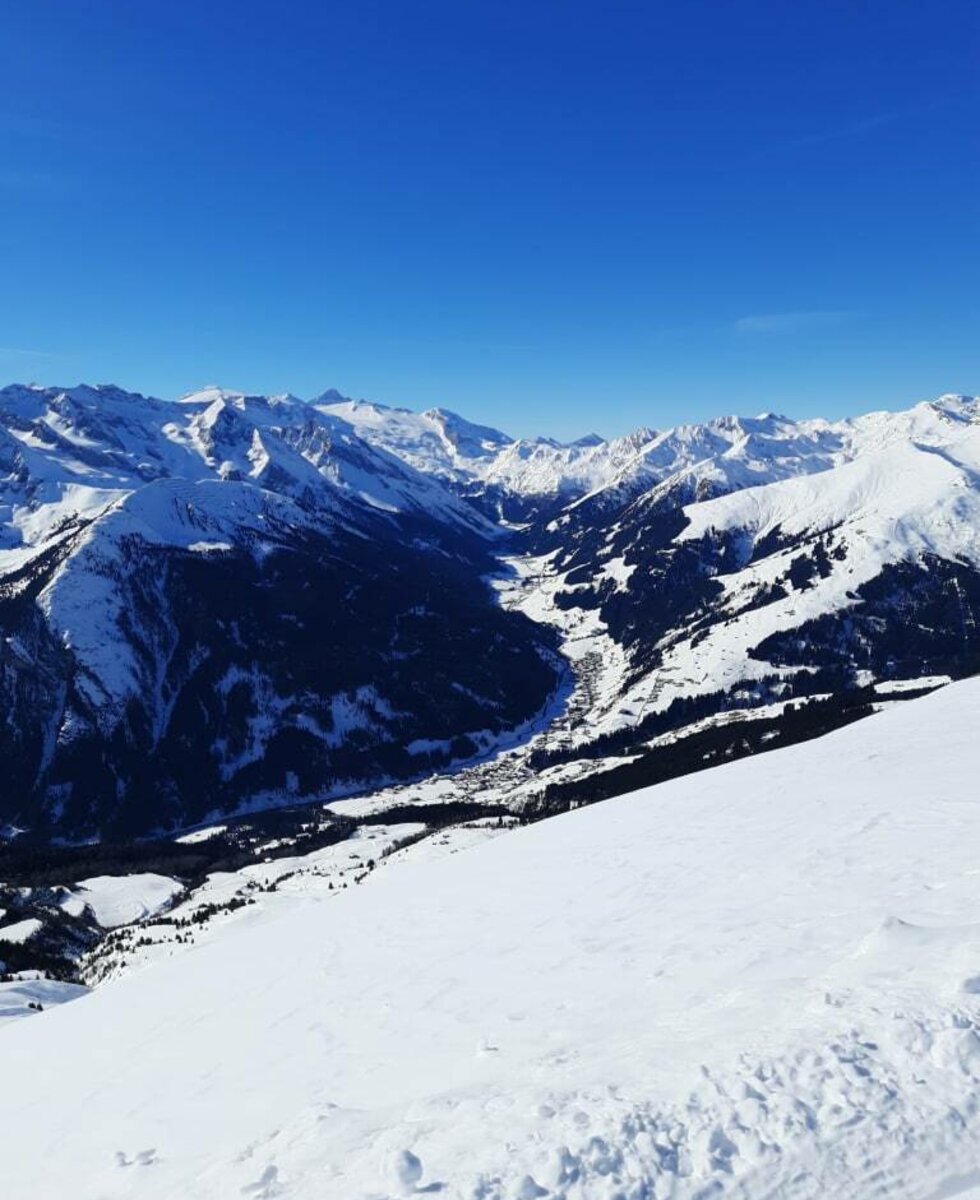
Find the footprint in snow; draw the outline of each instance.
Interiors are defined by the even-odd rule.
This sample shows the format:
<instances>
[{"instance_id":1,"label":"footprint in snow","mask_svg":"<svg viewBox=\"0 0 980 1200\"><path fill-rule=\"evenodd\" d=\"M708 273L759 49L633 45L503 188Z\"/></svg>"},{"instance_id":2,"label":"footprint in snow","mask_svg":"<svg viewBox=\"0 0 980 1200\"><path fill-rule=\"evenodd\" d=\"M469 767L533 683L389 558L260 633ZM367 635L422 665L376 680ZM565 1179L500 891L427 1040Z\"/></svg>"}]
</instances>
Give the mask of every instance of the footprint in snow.
<instances>
[{"instance_id":1,"label":"footprint in snow","mask_svg":"<svg viewBox=\"0 0 980 1200\"><path fill-rule=\"evenodd\" d=\"M155 1147L138 1151L131 1159L123 1151L116 1151L115 1156L115 1162L118 1167L140 1166L146 1166L154 1164L157 1160Z\"/></svg>"},{"instance_id":2,"label":"footprint in snow","mask_svg":"<svg viewBox=\"0 0 980 1200\"><path fill-rule=\"evenodd\" d=\"M418 1190L417 1186L423 1176L423 1166L419 1157L406 1148L393 1154L389 1160L388 1167L388 1173L394 1185L400 1189L403 1194L409 1194Z\"/></svg>"},{"instance_id":3,"label":"footprint in snow","mask_svg":"<svg viewBox=\"0 0 980 1200\"><path fill-rule=\"evenodd\" d=\"M516 1193L515 1200L539 1200L539 1198L547 1196L548 1190L540 1186L533 1177L526 1174L520 1182Z\"/></svg>"},{"instance_id":4,"label":"footprint in snow","mask_svg":"<svg viewBox=\"0 0 980 1200\"><path fill-rule=\"evenodd\" d=\"M268 1164L257 1181L243 1186L240 1190L242 1195L252 1197L256 1200L270 1200L280 1191L277 1186L278 1176L278 1169L274 1164Z\"/></svg>"}]
</instances>

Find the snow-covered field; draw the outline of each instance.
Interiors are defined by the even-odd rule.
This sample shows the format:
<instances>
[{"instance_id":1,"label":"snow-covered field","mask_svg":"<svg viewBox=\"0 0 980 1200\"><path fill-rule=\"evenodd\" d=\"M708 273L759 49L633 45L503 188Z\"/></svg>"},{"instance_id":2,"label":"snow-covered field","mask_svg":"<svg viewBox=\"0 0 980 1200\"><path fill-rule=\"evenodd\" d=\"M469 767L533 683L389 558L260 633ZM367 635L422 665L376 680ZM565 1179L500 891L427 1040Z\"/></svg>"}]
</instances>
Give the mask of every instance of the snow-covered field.
<instances>
[{"instance_id":1,"label":"snow-covered field","mask_svg":"<svg viewBox=\"0 0 980 1200\"><path fill-rule=\"evenodd\" d=\"M376 870L363 885L330 896L292 893L181 955L110 983L70 1005L0 1029L0 1193L5 1199L154 1197L378 1200L410 1194L479 1200L691 1200L726 1195L751 1200L894 1197L925 1200L980 1195L980 813L975 784L980 681L966 681L806 744L705 772L513 832L410 869Z\"/></svg>"},{"instance_id":2,"label":"snow-covered field","mask_svg":"<svg viewBox=\"0 0 980 1200\"><path fill-rule=\"evenodd\" d=\"M168 877L149 873L121 876L100 876L80 881L73 902L85 904L92 910L96 920L103 928L112 928L133 923L153 915L165 908L183 889L181 884Z\"/></svg>"}]
</instances>

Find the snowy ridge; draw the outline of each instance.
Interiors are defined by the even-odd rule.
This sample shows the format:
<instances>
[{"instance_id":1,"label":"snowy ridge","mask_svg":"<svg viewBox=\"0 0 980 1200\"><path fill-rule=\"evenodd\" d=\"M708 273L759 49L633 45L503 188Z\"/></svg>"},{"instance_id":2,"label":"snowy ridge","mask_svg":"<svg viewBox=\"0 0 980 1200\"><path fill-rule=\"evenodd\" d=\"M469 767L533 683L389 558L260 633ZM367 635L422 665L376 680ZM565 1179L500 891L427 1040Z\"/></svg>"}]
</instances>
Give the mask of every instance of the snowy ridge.
<instances>
[{"instance_id":1,"label":"snowy ridge","mask_svg":"<svg viewBox=\"0 0 980 1200\"><path fill-rule=\"evenodd\" d=\"M512 443L512 439L500 431L470 423L453 413L440 409L433 409L422 413L361 401L348 400L332 390L314 401L314 407L321 413L344 421L369 443L382 447L408 462L415 468L426 472L464 478L481 463Z\"/></svg>"},{"instance_id":2,"label":"snowy ridge","mask_svg":"<svg viewBox=\"0 0 980 1200\"><path fill-rule=\"evenodd\" d=\"M348 422L363 439L405 460L417 469L460 485L479 485L525 496L575 497L600 486L632 459L653 434L645 429L609 442L592 434L567 445L548 438L516 439L488 427L475 425L444 409L433 409L420 414L361 401L352 401L329 395L316 403L319 410Z\"/></svg>"},{"instance_id":3,"label":"snowy ridge","mask_svg":"<svg viewBox=\"0 0 980 1200\"><path fill-rule=\"evenodd\" d=\"M0 390L0 425L5 428L6 465L11 469L0 492L0 503L9 496L7 544L30 544L72 515L85 516L84 503L73 509L64 502L69 488L83 502L85 489L129 492L162 477L194 482L210 479L243 480L328 510L346 502L388 510L430 511L467 528L486 527L474 512L391 456L370 447L345 424L290 396L258 397L209 388L173 404L108 387L60 389L13 386Z\"/></svg>"},{"instance_id":4,"label":"snowy ridge","mask_svg":"<svg viewBox=\"0 0 980 1200\"><path fill-rule=\"evenodd\" d=\"M341 894L284 896L272 914L256 908L192 951L114 982L73 1004L0 1030L5 1072L0 1108L8 1149L0 1166L4 1195L17 1200L40 1194L209 1200L232 1195L381 1200L433 1191L452 1200L598 1200L734 1196L747 1200L889 1195L915 1200L972 1195L980 1184L980 982L974 747L980 688L969 680L806 745L722 767L511 833L415 871L383 870ZM107 1076L99 1030L113 1029L113 1072Z\"/></svg>"},{"instance_id":5,"label":"snowy ridge","mask_svg":"<svg viewBox=\"0 0 980 1200\"><path fill-rule=\"evenodd\" d=\"M698 425L681 426L650 436L626 461L616 466L579 502L606 511L656 488L667 494L684 483L699 499L831 469L894 444L912 442L941 447L980 419L980 402L973 398L949 395L902 412L878 412L833 423L822 419L794 420L768 413L755 418L724 417Z\"/></svg>"},{"instance_id":6,"label":"snowy ridge","mask_svg":"<svg viewBox=\"0 0 980 1200\"><path fill-rule=\"evenodd\" d=\"M977 400L950 394L902 413L880 412L837 422L815 419L798 421L768 413L754 418L730 416L660 431L645 428L609 441L591 436L567 445L545 438L516 440L498 431L471 424L439 408L421 414L337 397L335 392L317 404L318 409L348 422L364 439L393 453L418 469L463 484L480 484L527 496L553 495L581 501L601 496L605 508L687 475L726 491L754 486L805 473L825 470L895 442L913 440L941 446L956 428L978 420Z\"/></svg>"},{"instance_id":7,"label":"snowy ridge","mask_svg":"<svg viewBox=\"0 0 980 1200\"><path fill-rule=\"evenodd\" d=\"M716 603L719 616L732 618L730 623L718 624L698 640L677 638L665 657L664 669L684 682L664 687L655 703L662 708L677 696L715 689L771 671L774 665L762 657L754 659L747 653L776 633L797 629L807 620L847 611L855 605L858 589L878 577L887 565L936 557L980 566L980 493L970 487L975 464L980 467L980 426L958 444L959 461L907 444L895 444L865 454L836 470L742 491L684 509L690 523L679 536L680 543L723 531L743 539L744 566L724 572L722 595ZM793 590L763 606L753 607L753 599L785 578L802 546L825 534L832 535L835 551L823 573L804 591ZM768 534L785 539L785 548L756 559L754 550Z\"/></svg>"}]
</instances>

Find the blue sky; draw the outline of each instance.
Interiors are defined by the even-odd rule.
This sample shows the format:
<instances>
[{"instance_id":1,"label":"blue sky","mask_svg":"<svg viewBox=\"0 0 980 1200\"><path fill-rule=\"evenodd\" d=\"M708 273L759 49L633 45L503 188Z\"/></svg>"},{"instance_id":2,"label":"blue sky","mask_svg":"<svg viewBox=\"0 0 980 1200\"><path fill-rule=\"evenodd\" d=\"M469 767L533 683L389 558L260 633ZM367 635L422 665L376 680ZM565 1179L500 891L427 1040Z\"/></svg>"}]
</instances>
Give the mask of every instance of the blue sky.
<instances>
[{"instance_id":1,"label":"blue sky","mask_svg":"<svg viewBox=\"0 0 980 1200\"><path fill-rule=\"evenodd\" d=\"M108 381L169 397L208 383L310 396L328 387L412 408L440 404L517 433L611 434L731 411L841 414L873 407L897 407L949 390L980 392L980 91L980 17L975 3L892 0L674 0L368 0L304 3L33 0L4 6L0 116L0 378L60 383Z\"/></svg>"}]
</instances>

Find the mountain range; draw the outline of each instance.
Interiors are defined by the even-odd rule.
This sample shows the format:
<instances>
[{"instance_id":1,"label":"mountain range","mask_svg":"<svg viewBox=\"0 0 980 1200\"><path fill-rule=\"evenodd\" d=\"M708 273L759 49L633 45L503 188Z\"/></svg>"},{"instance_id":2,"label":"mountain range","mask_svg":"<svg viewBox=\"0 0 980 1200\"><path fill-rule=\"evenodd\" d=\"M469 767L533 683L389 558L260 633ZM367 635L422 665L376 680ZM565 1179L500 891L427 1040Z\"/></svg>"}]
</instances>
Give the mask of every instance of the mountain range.
<instances>
[{"instance_id":1,"label":"mountain range","mask_svg":"<svg viewBox=\"0 0 980 1200\"><path fill-rule=\"evenodd\" d=\"M172 402L103 386L62 389L15 385L0 390L0 752L6 780L0 800L0 825L27 838L77 840L171 832L221 816L364 793L502 758L519 765L524 783L495 797L514 810L567 805L653 780L670 758L689 765L826 728L977 669L980 639L980 399L959 396L836 422L761 415L571 442L517 439L439 408L420 414L327 393L312 401L208 389Z\"/></svg>"}]
</instances>

